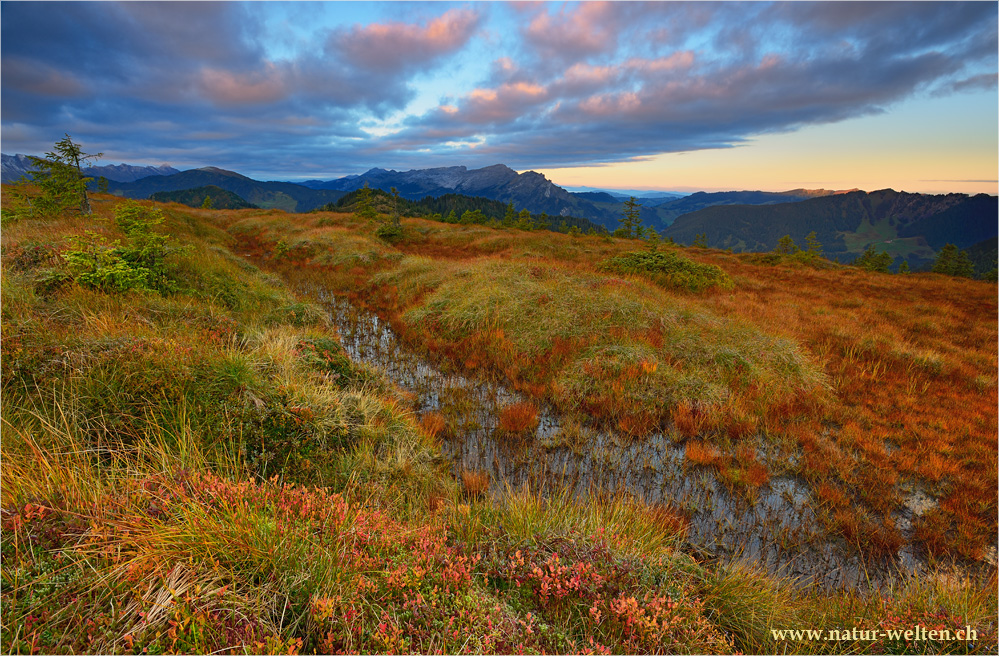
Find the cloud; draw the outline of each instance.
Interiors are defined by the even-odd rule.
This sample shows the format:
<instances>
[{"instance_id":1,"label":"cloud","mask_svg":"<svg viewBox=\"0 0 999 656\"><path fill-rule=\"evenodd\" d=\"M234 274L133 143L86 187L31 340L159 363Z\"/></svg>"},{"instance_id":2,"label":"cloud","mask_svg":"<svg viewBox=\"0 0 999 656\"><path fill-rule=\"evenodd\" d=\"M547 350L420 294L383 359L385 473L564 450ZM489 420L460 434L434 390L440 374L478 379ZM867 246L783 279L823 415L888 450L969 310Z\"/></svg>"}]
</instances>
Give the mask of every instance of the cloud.
<instances>
[{"instance_id":1,"label":"cloud","mask_svg":"<svg viewBox=\"0 0 999 656\"><path fill-rule=\"evenodd\" d=\"M995 87L996 74L961 75L979 65L995 68L996 53L980 46L994 40L995 5L939 3L861 3L750 5L709 5L710 22L703 8L585 3L553 14L538 6L524 34L530 47L521 63L507 56L494 62L491 80L499 83L450 100L446 111L439 108L408 122L407 127L381 145L385 150L427 147L437 135L447 133L454 142L479 141L474 153L457 151L453 154L532 167L585 165L690 150L731 147L761 133L790 131L809 124L827 123L886 111L894 103L944 83L948 91ZM622 34L632 35L648 30L665 11L674 19L667 24L675 47L667 50L644 44L637 48L615 43ZM715 43L736 31L746 36L742 43L725 48L696 47L697 41ZM532 67L524 63L540 53L564 62L559 70L550 64ZM509 80L518 80L521 87L544 91L530 95L513 93Z\"/></svg>"},{"instance_id":2,"label":"cloud","mask_svg":"<svg viewBox=\"0 0 999 656\"><path fill-rule=\"evenodd\" d=\"M948 95L954 92L985 91L995 91L999 85L999 74L995 73L988 73L973 76L955 81L951 83L943 89L936 92L936 95Z\"/></svg>"},{"instance_id":3,"label":"cloud","mask_svg":"<svg viewBox=\"0 0 999 656\"><path fill-rule=\"evenodd\" d=\"M238 74L224 70L208 68L202 70L199 83L205 96L220 104L256 104L273 102L286 97L285 78L273 63L267 62L262 69L248 73Z\"/></svg>"},{"instance_id":4,"label":"cloud","mask_svg":"<svg viewBox=\"0 0 999 656\"><path fill-rule=\"evenodd\" d=\"M354 171L372 166L407 168L454 164L481 165L502 162L518 168L585 165L650 157L660 153L734 147L756 135L884 112L909 97L997 89L996 3L677 3L585 2L573 4L523 3L462 7L408 3L382 5L394 19L325 26L313 5L291 6L284 20L317 21L314 26L272 21L273 6L255 3L74 3L5 2L0 37L2 80L2 125L5 150L43 152L66 131L90 149L141 163L212 164L239 170L321 174L334 164ZM429 97L419 89L442 70L455 85ZM281 48L268 49L272 35L280 34Z\"/></svg>"},{"instance_id":5,"label":"cloud","mask_svg":"<svg viewBox=\"0 0 999 656\"><path fill-rule=\"evenodd\" d=\"M345 62L359 69L379 73L399 73L420 68L442 57L460 50L474 34L480 24L480 14L470 10L450 10L421 26L401 22L375 23L365 26L356 25L348 29L338 29L331 32L327 45L328 50L341 56Z\"/></svg>"},{"instance_id":6,"label":"cloud","mask_svg":"<svg viewBox=\"0 0 999 656\"><path fill-rule=\"evenodd\" d=\"M5 148L36 152L51 147L52 139L68 131L81 141L98 141L94 149L125 152L138 149L131 143L145 143L148 149L184 154L189 162L201 152L201 139L230 134L233 151L265 144L292 150L312 148L306 140L335 147L339 139L359 140L367 136L356 127L366 117L382 117L405 106L416 94L408 74L417 69L425 72L467 43L481 20L478 11L451 9L421 23L379 23L338 31L314 30L323 40L284 58L271 58L263 44L270 24L258 4L181 2L71 3L21 2L4 5L0 50L2 70L2 114ZM234 166L249 159L245 153L227 165ZM262 149L252 155L264 158L272 154ZM13 129L15 125L31 125L34 130ZM150 126L173 125L169 131Z\"/></svg>"}]
</instances>

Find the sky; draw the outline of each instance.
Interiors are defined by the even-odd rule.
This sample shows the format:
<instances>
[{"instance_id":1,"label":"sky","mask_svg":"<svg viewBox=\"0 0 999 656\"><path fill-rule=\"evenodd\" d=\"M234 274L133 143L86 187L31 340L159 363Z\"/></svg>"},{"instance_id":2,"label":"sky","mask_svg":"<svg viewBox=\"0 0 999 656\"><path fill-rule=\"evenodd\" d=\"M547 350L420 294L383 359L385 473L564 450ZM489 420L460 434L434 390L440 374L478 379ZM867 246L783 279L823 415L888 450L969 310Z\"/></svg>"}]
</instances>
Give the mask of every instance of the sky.
<instances>
[{"instance_id":1,"label":"sky","mask_svg":"<svg viewBox=\"0 0 999 656\"><path fill-rule=\"evenodd\" d=\"M473 168L503 163L519 171L536 170L562 186L688 191L883 188L926 193L999 191L999 6L996 2L778 3L584 2L580 3L298 2L1 2L0 7L0 147L4 153L42 154L67 133L88 152L103 152L102 164L169 164L179 169L216 166L264 180L331 179L376 167L400 170L461 165Z\"/></svg>"}]
</instances>

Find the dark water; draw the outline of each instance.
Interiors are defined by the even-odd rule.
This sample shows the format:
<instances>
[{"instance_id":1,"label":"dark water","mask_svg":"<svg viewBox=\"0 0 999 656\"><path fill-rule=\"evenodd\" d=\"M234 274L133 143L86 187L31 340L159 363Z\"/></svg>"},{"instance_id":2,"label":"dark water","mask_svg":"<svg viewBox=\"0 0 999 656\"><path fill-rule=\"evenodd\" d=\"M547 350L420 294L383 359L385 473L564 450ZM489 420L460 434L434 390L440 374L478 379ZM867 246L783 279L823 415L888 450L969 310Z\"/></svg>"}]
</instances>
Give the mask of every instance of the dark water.
<instances>
[{"instance_id":1,"label":"dark water","mask_svg":"<svg viewBox=\"0 0 999 656\"><path fill-rule=\"evenodd\" d=\"M442 452L452 460L455 475L466 469L488 472L493 492L527 483L536 491L555 484L583 496L592 493L627 493L649 504L661 503L683 511L690 519L688 541L695 550L721 560L741 559L756 562L770 572L833 587L877 587L903 573L921 569L921 563L906 549L892 562L864 563L852 549L827 538L813 515L806 485L790 477L776 477L760 488L753 502L729 493L708 469L685 464L684 448L660 433L636 440L607 430L596 430L539 403L539 422L534 434L512 439L498 430L500 411L509 404L528 400L524 395L493 381L461 375L440 366L401 343L386 321L322 289L301 289L324 305L340 332L344 348L352 358L380 370L398 386L414 396L416 413L438 412L447 418L450 436L442 441ZM916 509L906 508L896 518L903 532ZM758 456L763 463L773 455L762 452Z\"/></svg>"}]
</instances>

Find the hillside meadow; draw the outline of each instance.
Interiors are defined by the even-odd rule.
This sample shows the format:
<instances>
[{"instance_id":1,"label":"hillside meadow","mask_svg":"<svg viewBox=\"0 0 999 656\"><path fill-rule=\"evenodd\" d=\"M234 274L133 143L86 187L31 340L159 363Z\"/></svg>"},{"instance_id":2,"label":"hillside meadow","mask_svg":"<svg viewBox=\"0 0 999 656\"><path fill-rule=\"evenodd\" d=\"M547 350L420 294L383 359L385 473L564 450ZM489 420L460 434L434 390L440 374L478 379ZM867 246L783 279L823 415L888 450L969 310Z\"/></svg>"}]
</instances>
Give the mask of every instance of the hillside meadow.
<instances>
[{"instance_id":1,"label":"hillside meadow","mask_svg":"<svg viewBox=\"0 0 999 656\"><path fill-rule=\"evenodd\" d=\"M956 653L996 650L996 285L929 274L894 277L801 258L762 262L755 256L665 245L653 253L643 241L402 220L402 236L390 243L374 236L379 223L345 213L197 209L96 195L93 216L63 215L4 222L2 240L2 571L0 648L9 653L397 653ZM447 416L418 416L409 397L381 371L350 359L328 314L303 289L322 287L380 315L408 345L451 371L504 382L531 399L502 413L509 433L528 432L543 406L637 442L659 433L683 449L688 468L716 476L730 494L752 502L779 475L806 484L815 515L838 548L879 563L909 545L927 565L917 574L867 589L829 589L762 571L750 562L706 560L686 544L683 520L623 494L583 497L522 487L487 494L472 472L457 477L441 453L441 440L455 438ZM977 642L777 638L773 629L906 629L915 626L977 630ZM895 519L916 497L928 500L904 530Z\"/></svg>"}]
</instances>

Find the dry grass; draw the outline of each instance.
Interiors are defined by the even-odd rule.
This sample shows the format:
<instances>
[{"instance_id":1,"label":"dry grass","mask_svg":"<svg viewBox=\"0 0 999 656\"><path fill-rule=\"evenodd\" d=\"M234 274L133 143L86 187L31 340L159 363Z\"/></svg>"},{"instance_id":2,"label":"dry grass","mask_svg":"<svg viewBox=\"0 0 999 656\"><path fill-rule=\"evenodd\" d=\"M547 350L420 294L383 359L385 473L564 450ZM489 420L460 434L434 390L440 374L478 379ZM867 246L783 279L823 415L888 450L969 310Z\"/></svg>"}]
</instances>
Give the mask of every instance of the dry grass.
<instances>
[{"instance_id":1,"label":"dry grass","mask_svg":"<svg viewBox=\"0 0 999 656\"><path fill-rule=\"evenodd\" d=\"M535 430L538 424L538 409L532 402L518 402L505 407L501 412L499 420L501 429L511 434L518 435L526 434Z\"/></svg>"},{"instance_id":2,"label":"dry grass","mask_svg":"<svg viewBox=\"0 0 999 656\"><path fill-rule=\"evenodd\" d=\"M466 495L473 498L483 497L489 489L490 479L488 472L476 470L471 470L463 469L460 473L460 478Z\"/></svg>"}]
</instances>

